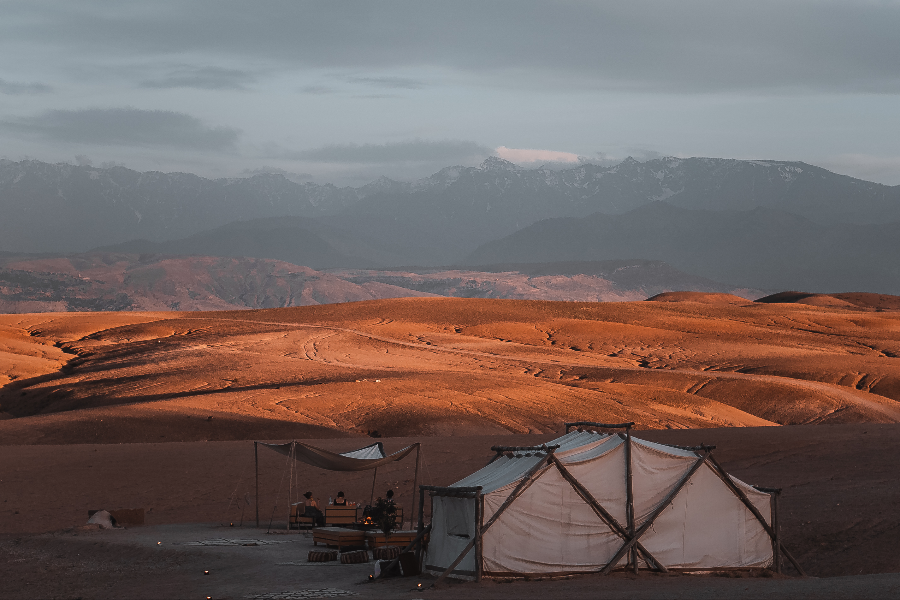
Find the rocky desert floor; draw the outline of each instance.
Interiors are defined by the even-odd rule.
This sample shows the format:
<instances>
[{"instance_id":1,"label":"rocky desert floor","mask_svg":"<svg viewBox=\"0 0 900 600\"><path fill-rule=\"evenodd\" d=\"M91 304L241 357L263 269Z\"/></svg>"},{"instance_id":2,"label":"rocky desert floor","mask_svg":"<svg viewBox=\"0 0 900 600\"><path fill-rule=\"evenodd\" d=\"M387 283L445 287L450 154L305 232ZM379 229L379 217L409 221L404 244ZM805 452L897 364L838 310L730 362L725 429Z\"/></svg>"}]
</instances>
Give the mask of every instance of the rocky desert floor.
<instances>
[{"instance_id":1,"label":"rocky desert floor","mask_svg":"<svg viewBox=\"0 0 900 600\"><path fill-rule=\"evenodd\" d=\"M869 306L752 303L734 296L677 295L666 301L604 304L446 299L405 299L283 309L213 313L61 313L0 316L0 530L0 597L248 597L328 589L369 597L596 597L599 584L607 597L647 598L782 597L897 597L900 586L900 488L896 477L900 444L900 312ZM726 469L748 483L784 488L780 509L785 542L812 578L612 576L536 582L456 584L420 593L409 578L365 584L370 567L304 567L309 539L285 528L287 504L308 489L323 499L342 489L352 499L367 500L372 490L371 474L334 474L303 466L292 469L279 454L260 448L260 500L255 504L254 440L303 439L330 450L347 451L380 439L388 452L422 442L422 482L440 485L455 481L489 461L491 444L537 444L562 434L564 421L636 421L638 437L672 444L717 444L716 456ZM89 508L145 508L146 526L98 532L82 528ZM404 507L412 502L413 459L378 471L375 493L394 488ZM194 542L214 538L280 541L256 546L198 546Z\"/></svg>"}]
</instances>

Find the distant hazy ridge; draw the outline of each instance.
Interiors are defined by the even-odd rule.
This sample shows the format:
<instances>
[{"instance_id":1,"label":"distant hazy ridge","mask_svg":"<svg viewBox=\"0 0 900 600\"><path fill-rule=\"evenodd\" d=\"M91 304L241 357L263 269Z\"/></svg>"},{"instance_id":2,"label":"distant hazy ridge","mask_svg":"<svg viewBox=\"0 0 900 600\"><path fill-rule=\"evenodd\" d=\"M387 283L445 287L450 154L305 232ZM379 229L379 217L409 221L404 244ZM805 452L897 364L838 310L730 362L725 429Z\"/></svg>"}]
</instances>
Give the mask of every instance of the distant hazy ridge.
<instances>
[{"instance_id":1,"label":"distant hazy ridge","mask_svg":"<svg viewBox=\"0 0 900 600\"><path fill-rule=\"evenodd\" d=\"M276 259L317 269L389 268L398 266L638 259L667 261L681 271L736 286L766 289L802 288L811 291L850 291L900 292L897 268L900 209L900 188L857 180L802 163L696 158L665 158L641 163L630 159L612 168L586 164L568 170L524 169L492 157L478 167L450 167L413 184L381 179L359 189L293 182L279 175L258 175L244 179L211 180L183 173L140 173L120 167L107 169L26 161L0 161L0 251L66 253L100 247L117 253L227 256Z\"/></svg>"}]
</instances>

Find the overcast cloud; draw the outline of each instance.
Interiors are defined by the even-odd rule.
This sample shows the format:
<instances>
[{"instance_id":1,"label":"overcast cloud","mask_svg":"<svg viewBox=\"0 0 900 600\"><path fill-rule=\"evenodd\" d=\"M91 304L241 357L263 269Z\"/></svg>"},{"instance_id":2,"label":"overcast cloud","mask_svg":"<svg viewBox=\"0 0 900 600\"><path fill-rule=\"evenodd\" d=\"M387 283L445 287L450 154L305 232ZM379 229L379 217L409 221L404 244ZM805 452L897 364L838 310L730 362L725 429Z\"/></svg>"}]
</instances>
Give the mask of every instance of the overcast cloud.
<instances>
[{"instance_id":1,"label":"overcast cloud","mask_svg":"<svg viewBox=\"0 0 900 600\"><path fill-rule=\"evenodd\" d=\"M0 94L13 95L27 95L48 93L53 90L50 86L39 83L22 83L7 81L0 78Z\"/></svg>"},{"instance_id":2,"label":"overcast cloud","mask_svg":"<svg viewBox=\"0 0 900 600\"><path fill-rule=\"evenodd\" d=\"M253 74L237 69L228 69L216 67L182 67L171 71L160 78L147 80L141 83L142 87L155 88L192 88L212 90L244 90L248 84L252 83L256 78Z\"/></svg>"},{"instance_id":3,"label":"overcast cloud","mask_svg":"<svg viewBox=\"0 0 900 600\"><path fill-rule=\"evenodd\" d=\"M35 116L0 122L0 127L11 133L37 137L52 141L92 145L157 146L217 151L233 147L238 137L238 131L223 127L208 127L199 120L191 116L170 111L152 111L129 108L114 109L50 110Z\"/></svg>"},{"instance_id":4,"label":"overcast cloud","mask_svg":"<svg viewBox=\"0 0 900 600\"><path fill-rule=\"evenodd\" d=\"M78 143L92 144L99 161L118 159L114 145L160 149L128 156L132 166L177 169L180 164L196 166L197 150L210 152L202 158L206 175L229 175L267 166L327 179L352 179L372 174L353 165L380 164L384 174L396 178L421 177L447 160L476 160L488 149L504 148L509 156L545 156L539 152L624 158L632 147L663 154L802 160L889 183L900 183L897 102L900 88L900 0L712 0L600 1L308 2L284 0L249 3L223 0L122 2L83 0L0 2L0 119L8 135L0 144L0 155L13 158L26 154L47 160L72 160ZM270 149L279 148L277 165Z\"/></svg>"}]
</instances>

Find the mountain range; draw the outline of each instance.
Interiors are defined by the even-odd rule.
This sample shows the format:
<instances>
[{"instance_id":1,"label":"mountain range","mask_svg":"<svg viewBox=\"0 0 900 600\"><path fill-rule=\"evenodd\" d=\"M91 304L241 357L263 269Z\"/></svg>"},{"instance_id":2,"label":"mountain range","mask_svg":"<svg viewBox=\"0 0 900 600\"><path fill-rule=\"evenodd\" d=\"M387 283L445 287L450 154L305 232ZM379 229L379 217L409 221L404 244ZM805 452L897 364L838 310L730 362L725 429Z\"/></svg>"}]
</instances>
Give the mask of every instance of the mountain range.
<instances>
[{"instance_id":1,"label":"mountain range","mask_svg":"<svg viewBox=\"0 0 900 600\"><path fill-rule=\"evenodd\" d=\"M719 281L764 289L798 289L837 292L875 291L892 295L900 292L900 223L874 224L819 223L781 209L761 207L746 211L687 210L662 202L655 202L621 215L594 214L586 217L543 220L502 239L483 245L470 255L465 262L474 265L512 261L539 262L582 260L605 260L620 256L646 259L663 257L675 268Z\"/></svg>"},{"instance_id":2,"label":"mountain range","mask_svg":"<svg viewBox=\"0 0 900 600\"><path fill-rule=\"evenodd\" d=\"M631 159L610 167L584 163L568 169L525 169L493 156L477 167L449 167L416 182L396 182L384 177L360 188L293 182L278 174L214 180L183 173L141 173L121 167L103 168L25 161L0 160L0 252L65 254L98 249L104 253L273 259L317 269L393 269L415 265L409 272L451 265L476 272L493 263L583 262L636 259L667 262L681 272L739 288L898 293L896 223L900 223L900 188L858 180L800 162L668 157L641 162Z\"/></svg>"}]
</instances>

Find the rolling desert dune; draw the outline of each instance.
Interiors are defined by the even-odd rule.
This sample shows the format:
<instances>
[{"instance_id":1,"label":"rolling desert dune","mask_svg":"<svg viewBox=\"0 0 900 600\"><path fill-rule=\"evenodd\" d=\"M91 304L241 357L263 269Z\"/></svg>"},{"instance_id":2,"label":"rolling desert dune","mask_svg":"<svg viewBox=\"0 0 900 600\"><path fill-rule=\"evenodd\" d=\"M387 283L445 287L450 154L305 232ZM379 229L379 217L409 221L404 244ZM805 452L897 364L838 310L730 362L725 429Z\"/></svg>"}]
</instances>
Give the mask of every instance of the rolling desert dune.
<instances>
[{"instance_id":1,"label":"rolling desert dune","mask_svg":"<svg viewBox=\"0 0 900 600\"><path fill-rule=\"evenodd\" d=\"M294 436L518 434L554 431L563 420L635 421L640 429L652 429L900 421L900 313L848 306L748 302L734 296L686 294L679 302L585 303L433 298L410 298L267 310L208 313L54 313L1 316L3 343L0 404L6 417L0 427L6 444L177 441L239 439L290 430Z\"/></svg>"}]
</instances>

